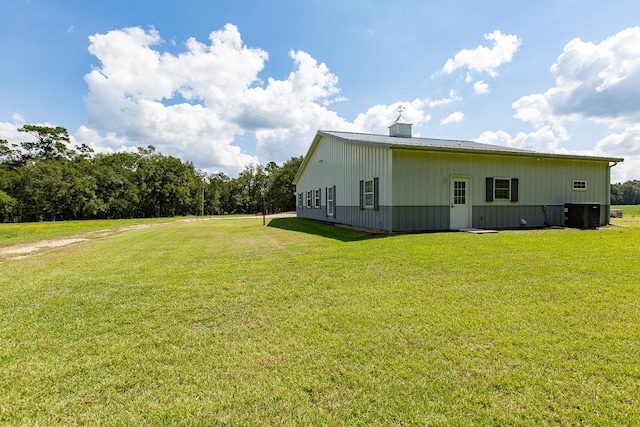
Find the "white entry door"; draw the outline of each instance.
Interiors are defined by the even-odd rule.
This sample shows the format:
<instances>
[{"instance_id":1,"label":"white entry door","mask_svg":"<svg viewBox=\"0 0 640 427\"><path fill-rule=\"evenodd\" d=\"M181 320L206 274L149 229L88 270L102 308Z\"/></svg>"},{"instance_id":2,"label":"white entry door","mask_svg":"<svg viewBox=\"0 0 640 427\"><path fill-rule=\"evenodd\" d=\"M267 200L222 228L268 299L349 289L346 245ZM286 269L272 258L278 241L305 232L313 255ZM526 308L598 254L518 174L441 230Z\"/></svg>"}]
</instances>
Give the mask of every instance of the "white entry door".
<instances>
[{"instance_id":1,"label":"white entry door","mask_svg":"<svg viewBox=\"0 0 640 427\"><path fill-rule=\"evenodd\" d=\"M470 179L467 177L453 177L451 181L450 218L450 229L459 229L470 228L471 224L471 220Z\"/></svg>"}]
</instances>

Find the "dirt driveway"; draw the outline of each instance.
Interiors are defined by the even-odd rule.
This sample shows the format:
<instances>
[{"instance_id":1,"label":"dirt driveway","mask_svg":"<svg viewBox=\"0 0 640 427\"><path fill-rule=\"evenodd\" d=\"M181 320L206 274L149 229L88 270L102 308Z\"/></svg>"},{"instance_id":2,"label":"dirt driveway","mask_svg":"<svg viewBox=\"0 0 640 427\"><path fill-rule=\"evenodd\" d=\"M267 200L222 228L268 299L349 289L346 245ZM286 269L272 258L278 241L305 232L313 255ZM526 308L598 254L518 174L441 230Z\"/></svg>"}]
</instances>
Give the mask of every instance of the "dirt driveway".
<instances>
[{"instance_id":1,"label":"dirt driveway","mask_svg":"<svg viewBox=\"0 0 640 427\"><path fill-rule=\"evenodd\" d=\"M20 259L44 249L60 247L93 239L107 236L133 230L165 225L171 222L162 222L164 223L146 224L142 224L90 232L81 235L58 239L45 240L34 242L17 244L0 247L0 260L13 260ZM207 220L246 219L261 219L261 216L226 217L222 216L220 217L212 217L193 219L183 219L176 222L189 222ZM279 214L267 215L266 219L289 217L295 217L295 213L288 212Z\"/></svg>"}]
</instances>

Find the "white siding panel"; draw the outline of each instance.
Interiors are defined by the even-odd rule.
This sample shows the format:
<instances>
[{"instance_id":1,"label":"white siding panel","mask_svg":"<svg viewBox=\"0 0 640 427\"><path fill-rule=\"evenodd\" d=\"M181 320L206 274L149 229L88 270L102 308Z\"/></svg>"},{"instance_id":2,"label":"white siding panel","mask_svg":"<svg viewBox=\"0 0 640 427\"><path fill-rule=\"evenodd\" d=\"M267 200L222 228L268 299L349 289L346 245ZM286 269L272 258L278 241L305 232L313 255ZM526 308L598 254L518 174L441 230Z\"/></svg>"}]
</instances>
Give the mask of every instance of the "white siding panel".
<instances>
[{"instance_id":1,"label":"white siding panel","mask_svg":"<svg viewBox=\"0 0 640 427\"><path fill-rule=\"evenodd\" d=\"M379 201L380 205L391 205L391 150L389 149L350 144L333 137L323 136L312 156L297 185L297 192L305 191L315 188L324 188L331 185L336 185L336 206L359 206L359 181L380 177L380 190ZM326 204L323 198L322 205Z\"/></svg>"}]
</instances>

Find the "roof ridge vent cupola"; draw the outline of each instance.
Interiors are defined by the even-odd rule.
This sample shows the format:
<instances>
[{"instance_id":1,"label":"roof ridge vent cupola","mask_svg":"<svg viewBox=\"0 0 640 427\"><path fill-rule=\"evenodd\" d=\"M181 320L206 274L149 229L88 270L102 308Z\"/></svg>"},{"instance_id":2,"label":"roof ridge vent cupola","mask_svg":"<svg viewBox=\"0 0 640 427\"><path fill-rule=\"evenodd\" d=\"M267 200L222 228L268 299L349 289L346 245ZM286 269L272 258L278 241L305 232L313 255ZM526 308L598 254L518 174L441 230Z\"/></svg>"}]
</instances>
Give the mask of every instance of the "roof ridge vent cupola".
<instances>
[{"instance_id":1,"label":"roof ridge vent cupola","mask_svg":"<svg viewBox=\"0 0 640 427\"><path fill-rule=\"evenodd\" d=\"M402 116L402 112L404 111L405 107L399 106L397 110L399 113L399 115L393 124L388 127L389 131L389 136L411 138L412 136L412 123L407 122Z\"/></svg>"}]
</instances>

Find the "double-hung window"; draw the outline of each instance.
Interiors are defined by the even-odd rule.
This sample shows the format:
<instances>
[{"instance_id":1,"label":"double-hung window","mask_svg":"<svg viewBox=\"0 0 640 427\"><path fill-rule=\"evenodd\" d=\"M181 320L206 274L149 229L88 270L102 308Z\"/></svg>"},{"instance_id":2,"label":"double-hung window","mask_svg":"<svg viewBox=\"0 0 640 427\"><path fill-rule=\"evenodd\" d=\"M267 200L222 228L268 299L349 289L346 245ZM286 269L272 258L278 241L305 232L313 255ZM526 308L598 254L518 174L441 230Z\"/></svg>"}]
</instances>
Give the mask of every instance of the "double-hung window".
<instances>
[{"instance_id":1,"label":"double-hung window","mask_svg":"<svg viewBox=\"0 0 640 427\"><path fill-rule=\"evenodd\" d=\"M329 217L335 217L335 188L334 186L330 186L326 188L326 215Z\"/></svg>"},{"instance_id":2,"label":"double-hung window","mask_svg":"<svg viewBox=\"0 0 640 427\"><path fill-rule=\"evenodd\" d=\"M360 209L370 209L379 210L379 178L375 176L375 178L367 180L361 180L359 185L360 203Z\"/></svg>"},{"instance_id":3,"label":"double-hung window","mask_svg":"<svg viewBox=\"0 0 640 427\"><path fill-rule=\"evenodd\" d=\"M306 206L307 208L311 208L312 206L312 191L307 191L306 194L307 195L306 200Z\"/></svg>"},{"instance_id":4,"label":"double-hung window","mask_svg":"<svg viewBox=\"0 0 640 427\"><path fill-rule=\"evenodd\" d=\"M494 200L510 200L510 179L495 178L494 185Z\"/></svg>"},{"instance_id":5,"label":"double-hung window","mask_svg":"<svg viewBox=\"0 0 640 427\"><path fill-rule=\"evenodd\" d=\"M373 208L374 204L374 184L373 180L368 180L364 181L364 207L367 208Z\"/></svg>"},{"instance_id":6,"label":"double-hung window","mask_svg":"<svg viewBox=\"0 0 640 427\"><path fill-rule=\"evenodd\" d=\"M486 202L499 201L518 202L519 184L518 178L499 178L487 177L486 180Z\"/></svg>"},{"instance_id":7,"label":"double-hung window","mask_svg":"<svg viewBox=\"0 0 640 427\"><path fill-rule=\"evenodd\" d=\"M318 208L318 210L321 206L321 199L320 192L321 194L321 189L315 189L314 192L314 208Z\"/></svg>"}]
</instances>

